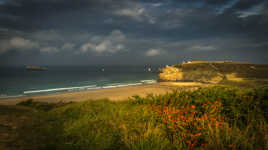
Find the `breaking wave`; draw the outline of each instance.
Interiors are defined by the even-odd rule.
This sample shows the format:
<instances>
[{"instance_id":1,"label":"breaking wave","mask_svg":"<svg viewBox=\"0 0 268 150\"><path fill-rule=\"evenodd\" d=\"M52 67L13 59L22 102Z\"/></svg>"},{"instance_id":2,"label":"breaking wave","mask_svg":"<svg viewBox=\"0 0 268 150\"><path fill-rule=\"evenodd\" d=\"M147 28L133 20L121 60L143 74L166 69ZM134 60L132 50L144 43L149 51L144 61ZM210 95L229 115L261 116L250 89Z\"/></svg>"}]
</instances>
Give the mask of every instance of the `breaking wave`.
<instances>
[{"instance_id":1,"label":"breaking wave","mask_svg":"<svg viewBox=\"0 0 268 150\"><path fill-rule=\"evenodd\" d=\"M121 87L132 86L146 84L151 84L156 83L156 80L141 80L141 81L133 83L112 83L101 86L93 85L83 86L77 87L73 87L55 88L50 89L34 90L24 91L23 94L25 95L11 96L3 96L5 98L10 97L18 97L32 94L45 93L57 92L72 91L92 90L102 89L117 88ZM1 96L0 98L2 98L2 96Z\"/></svg>"}]
</instances>

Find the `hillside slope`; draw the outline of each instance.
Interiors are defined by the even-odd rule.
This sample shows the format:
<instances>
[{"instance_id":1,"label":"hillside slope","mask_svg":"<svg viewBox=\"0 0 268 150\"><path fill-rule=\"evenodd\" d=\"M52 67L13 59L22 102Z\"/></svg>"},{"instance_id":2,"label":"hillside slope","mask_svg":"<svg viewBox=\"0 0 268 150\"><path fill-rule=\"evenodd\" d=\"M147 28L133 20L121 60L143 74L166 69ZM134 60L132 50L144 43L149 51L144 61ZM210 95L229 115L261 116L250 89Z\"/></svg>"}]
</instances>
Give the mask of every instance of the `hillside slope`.
<instances>
[{"instance_id":1,"label":"hillside slope","mask_svg":"<svg viewBox=\"0 0 268 150\"><path fill-rule=\"evenodd\" d=\"M268 65L260 64L241 63L235 62L210 62L206 61L202 62L198 61L199 62L193 62L175 65L171 66L167 66L164 68L160 70L159 76L159 80L162 81L193 81L211 83L219 83L219 82L228 80L233 81L241 81L247 79L268 79Z\"/></svg>"}]
</instances>

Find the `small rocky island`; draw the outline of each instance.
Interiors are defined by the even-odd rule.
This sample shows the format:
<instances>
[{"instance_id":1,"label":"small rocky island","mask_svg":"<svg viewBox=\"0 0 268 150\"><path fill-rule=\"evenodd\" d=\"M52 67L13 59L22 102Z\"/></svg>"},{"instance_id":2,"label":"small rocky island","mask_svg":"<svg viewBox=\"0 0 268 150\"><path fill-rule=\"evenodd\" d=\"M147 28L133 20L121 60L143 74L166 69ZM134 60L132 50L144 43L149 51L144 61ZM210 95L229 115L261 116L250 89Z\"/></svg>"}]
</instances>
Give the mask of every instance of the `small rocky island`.
<instances>
[{"instance_id":1,"label":"small rocky island","mask_svg":"<svg viewBox=\"0 0 268 150\"><path fill-rule=\"evenodd\" d=\"M26 66L26 69L32 71L47 71L48 69L48 67L34 66Z\"/></svg>"}]
</instances>

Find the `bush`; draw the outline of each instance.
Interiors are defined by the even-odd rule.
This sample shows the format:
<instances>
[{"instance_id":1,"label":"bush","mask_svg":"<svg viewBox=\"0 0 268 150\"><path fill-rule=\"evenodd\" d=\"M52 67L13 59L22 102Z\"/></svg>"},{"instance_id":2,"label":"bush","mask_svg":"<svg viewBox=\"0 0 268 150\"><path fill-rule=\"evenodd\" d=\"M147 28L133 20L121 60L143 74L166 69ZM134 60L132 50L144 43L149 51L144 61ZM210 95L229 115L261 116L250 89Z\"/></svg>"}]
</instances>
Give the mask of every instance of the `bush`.
<instances>
[{"instance_id":1,"label":"bush","mask_svg":"<svg viewBox=\"0 0 268 150\"><path fill-rule=\"evenodd\" d=\"M148 150L155 149L163 150L174 149L268 149L268 126L265 117L267 117L267 104L268 88L246 90L217 87L212 88L200 88L194 91L176 91L163 95L149 95L146 97L133 96L129 101L119 102L113 102L106 100L91 101L76 103L61 107L55 107L47 112L43 112L37 121L38 127L33 128L34 133L33 139L41 141L48 139L47 144L40 144L39 149L65 149L73 150L96 149L100 150L109 149L125 149L136 150L141 149ZM23 105L33 105L31 101Z\"/></svg>"}]
</instances>

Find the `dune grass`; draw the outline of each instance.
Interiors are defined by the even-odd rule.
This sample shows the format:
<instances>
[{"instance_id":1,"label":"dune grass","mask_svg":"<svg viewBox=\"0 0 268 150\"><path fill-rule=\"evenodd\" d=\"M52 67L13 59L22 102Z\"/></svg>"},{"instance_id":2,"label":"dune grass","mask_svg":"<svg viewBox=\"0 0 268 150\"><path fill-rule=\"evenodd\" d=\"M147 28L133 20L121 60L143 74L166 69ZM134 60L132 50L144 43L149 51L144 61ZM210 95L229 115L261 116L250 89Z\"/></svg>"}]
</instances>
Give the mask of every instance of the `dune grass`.
<instances>
[{"instance_id":1,"label":"dune grass","mask_svg":"<svg viewBox=\"0 0 268 150\"><path fill-rule=\"evenodd\" d=\"M149 95L146 97L135 96L128 101L114 102L107 100L100 100L75 103L62 106L63 105L52 106L49 104L30 101L18 104L24 106L31 107L37 111L33 116L34 120L18 133L23 136L26 133L31 136L24 137L24 147L29 149L90 150L92 149L97 150L147 150L206 149L240 149L255 150L268 149L268 88L252 89L238 89L219 87L212 88L203 88L193 91L175 91L171 93L163 95Z\"/></svg>"}]
</instances>

